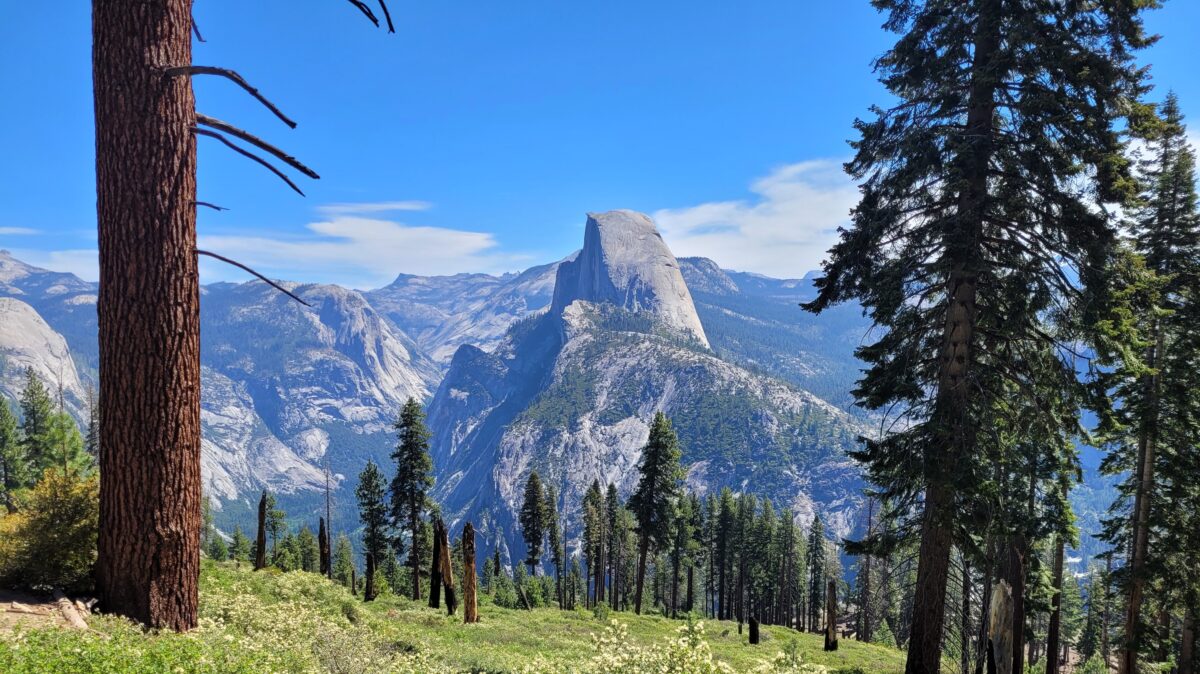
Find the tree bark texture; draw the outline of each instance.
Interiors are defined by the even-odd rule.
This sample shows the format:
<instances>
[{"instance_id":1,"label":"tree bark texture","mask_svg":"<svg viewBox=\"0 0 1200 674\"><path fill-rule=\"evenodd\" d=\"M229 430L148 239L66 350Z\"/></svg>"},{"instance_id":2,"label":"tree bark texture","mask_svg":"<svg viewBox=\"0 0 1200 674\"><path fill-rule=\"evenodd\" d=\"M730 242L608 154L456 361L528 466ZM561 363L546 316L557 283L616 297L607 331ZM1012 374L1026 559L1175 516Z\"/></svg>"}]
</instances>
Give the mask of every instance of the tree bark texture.
<instances>
[{"instance_id":1,"label":"tree bark texture","mask_svg":"<svg viewBox=\"0 0 1200 674\"><path fill-rule=\"evenodd\" d=\"M836 585L834 580L829 580L826 587L825 616L825 632L824 651L834 651L838 650L837 614L837 600Z\"/></svg>"},{"instance_id":2,"label":"tree bark texture","mask_svg":"<svg viewBox=\"0 0 1200 674\"><path fill-rule=\"evenodd\" d=\"M451 559L451 547L448 540L448 531L443 522L439 519L435 535L439 540L439 554L437 558L438 567L445 594L445 599L448 615L453 615L457 607L457 599Z\"/></svg>"},{"instance_id":3,"label":"tree bark texture","mask_svg":"<svg viewBox=\"0 0 1200 674\"><path fill-rule=\"evenodd\" d=\"M468 624L479 622L477 602L475 532L472 524L468 522L464 525L462 544L464 562L463 571L464 575L463 586L464 622Z\"/></svg>"},{"instance_id":4,"label":"tree bark texture","mask_svg":"<svg viewBox=\"0 0 1200 674\"><path fill-rule=\"evenodd\" d=\"M372 601L376 598L375 577L375 560L374 555L368 552L365 556L365 578L364 601Z\"/></svg>"},{"instance_id":5,"label":"tree bark texture","mask_svg":"<svg viewBox=\"0 0 1200 674\"><path fill-rule=\"evenodd\" d=\"M1013 634L1012 630L1013 620L1013 601L1011 588L1006 581L1000 580L994 586L992 590L988 620L988 638L990 646L988 653L988 674L1013 674Z\"/></svg>"},{"instance_id":6,"label":"tree bark texture","mask_svg":"<svg viewBox=\"0 0 1200 674\"><path fill-rule=\"evenodd\" d=\"M641 614L643 593L649 543L648 537L643 533L640 538L638 563L635 593L635 613Z\"/></svg>"},{"instance_id":7,"label":"tree bark texture","mask_svg":"<svg viewBox=\"0 0 1200 674\"><path fill-rule=\"evenodd\" d=\"M153 627L186 630L196 626L200 556L200 419L199 292L195 246L196 148L191 130L195 122L194 96L189 78L164 78L163 68L191 64L191 0L94 0L93 5L93 69L100 288L97 308L99 333L101 478L97 581L103 608Z\"/></svg>"},{"instance_id":8,"label":"tree bark texture","mask_svg":"<svg viewBox=\"0 0 1200 674\"><path fill-rule=\"evenodd\" d=\"M1059 668L1062 597L1064 566L1065 543L1063 538L1060 534L1056 539L1055 554L1053 565L1053 580L1055 593L1052 599L1050 621L1047 639L1047 657L1046 670L1047 674L1058 674Z\"/></svg>"},{"instance_id":9,"label":"tree bark texture","mask_svg":"<svg viewBox=\"0 0 1200 674\"><path fill-rule=\"evenodd\" d=\"M1195 674L1196 670L1195 662L1196 628L1195 613L1190 608L1185 610L1181 631L1181 640L1179 664L1179 674Z\"/></svg>"}]
</instances>

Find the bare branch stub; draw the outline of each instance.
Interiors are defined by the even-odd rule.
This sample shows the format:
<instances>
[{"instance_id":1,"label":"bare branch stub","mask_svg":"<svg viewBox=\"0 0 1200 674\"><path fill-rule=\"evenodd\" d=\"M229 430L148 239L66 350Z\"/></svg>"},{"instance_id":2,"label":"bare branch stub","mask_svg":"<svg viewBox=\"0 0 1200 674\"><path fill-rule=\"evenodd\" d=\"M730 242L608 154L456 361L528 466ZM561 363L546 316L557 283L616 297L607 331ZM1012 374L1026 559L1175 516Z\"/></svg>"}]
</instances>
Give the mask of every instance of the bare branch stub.
<instances>
[{"instance_id":1,"label":"bare branch stub","mask_svg":"<svg viewBox=\"0 0 1200 674\"><path fill-rule=\"evenodd\" d=\"M285 174L277 168L262 158L234 144L221 134L214 131L192 127L193 132L197 134L217 139L231 149L240 154L262 165L276 175L301 196L305 196L303 191Z\"/></svg>"},{"instance_id":2,"label":"bare branch stub","mask_svg":"<svg viewBox=\"0 0 1200 674\"><path fill-rule=\"evenodd\" d=\"M357 8L377 27L380 25L379 20L369 6L360 0L349 0L349 2Z\"/></svg>"},{"instance_id":3,"label":"bare branch stub","mask_svg":"<svg viewBox=\"0 0 1200 674\"><path fill-rule=\"evenodd\" d=\"M395 31L391 16L385 0L379 0L379 4L386 20L389 33L395 33Z\"/></svg>"},{"instance_id":4,"label":"bare branch stub","mask_svg":"<svg viewBox=\"0 0 1200 674\"><path fill-rule=\"evenodd\" d=\"M206 250L196 249L197 255L201 255L208 256L239 268L251 274L303 305L309 307L313 306L308 303L282 286L246 265L221 255Z\"/></svg>"},{"instance_id":5,"label":"bare branch stub","mask_svg":"<svg viewBox=\"0 0 1200 674\"><path fill-rule=\"evenodd\" d=\"M197 207L206 207L218 211L224 211L229 210L228 208L216 205L209 202L203 201L194 201L193 204Z\"/></svg>"},{"instance_id":6,"label":"bare branch stub","mask_svg":"<svg viewBox=\"0 0 1200 674\"><path fill-rule=\"evenodd\" d=\"M190 65L167 68L164 73L169 77L173 77L181 75L214 75L223 77L235 83L261 103L285 124L291 128L295 128L297 124L285 114L256 88L251 85L239 74L235 71L221 67Z\"/></svg>"},{"instance_id":7,"label":"bare branch stub","mask_svg":"<svg viewBox=\"0 0 1200 674\"><path fill-rule=\"evenodd\" d=\"M317 173L300 162L295 158L263 140L239 128L217 119L209 117L198 112L195 117L198 123L236 137L257 147L273 155L290 166L313 179L321 178Z\"/></svg>"},{"instance_id":8,"label":"bare branch stub","mask_svg":"<svg viewBox=\"0 0 1200 674\"><path fill-rule=\"evenodd\" d=\"M202 43L206 42L201 33L197 23L192 16L191 21L192 30L197 40Z\"/></svg>"}]
</instances>

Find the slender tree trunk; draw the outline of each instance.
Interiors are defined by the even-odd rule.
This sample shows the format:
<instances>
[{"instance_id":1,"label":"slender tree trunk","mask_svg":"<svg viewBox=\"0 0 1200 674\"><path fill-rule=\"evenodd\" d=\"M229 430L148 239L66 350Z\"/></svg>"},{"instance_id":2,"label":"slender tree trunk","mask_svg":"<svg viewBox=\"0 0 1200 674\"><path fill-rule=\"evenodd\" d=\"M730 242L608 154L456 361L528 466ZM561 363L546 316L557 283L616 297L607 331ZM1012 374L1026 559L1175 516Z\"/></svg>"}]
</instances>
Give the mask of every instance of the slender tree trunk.
<instances>
[{"instance_id":1,"label":"slender tree trunk","mask_svg":"<svg viewBox=\"0 0 1200 674\"><path fill-rule=\"evenodd\" d=\"M1059 674L1059 661L1062 602L1065 544L1063 537L1060 533L1056 541L1053 569L1053 580L1055 593L1052 599L1050 621L1047 639L1047 674Z\"/></svg>"},{"instance_id":2,"label":"slender tree trunk","mask_svg":"<svg viewBox=\"0 0 1200 674\"><path fill-rule=\"evenodd\" d=\"M199 311L195 216L196 185L195 106L189 77L167 78L162 68L191 64L191 0L94 0L93 5L93 78L96 156L96 186L100 277L98 307L100 383L100 514L96 579L103 608L153 627L183 631L197 626L201 521Z\"/></svg>"},{"instance_id":3,"label":"slender tree trunk","mask_svg":"<svg viewBox=\"0 0 1200 674\"><path fill-rule=\"evenodd\" d=\"M1196 669L1195 665L1196 657L1195 653L1196 639L1196 622L1194 610L1189 608L1185 610L1181 632L1181 642L1179 664L1179 674L1195 674Z\"/></svg>"},{"instance_id":4,"label":"slender tree trunk","mask_svg":"<svg viewBox=\"0 0 1200 674\"><path fill-rule=\"evenodd\" d=\"M457 599L451 557L451 548L448 538L448 531L444 523L439 518L435 531L438 542L439 554L436 559L442 584L444 589L446 606L449 615L453 615L457 607Z\"/></svg>"},{"instance_id":5,"label":"slender tree trunk","mask_svg":"<svg viewBox=\"0 0 1200 674\"><path fill-rule=\"evenodd\" d=\"M671 594L670 598L671 604L671 617L677 617L680 567L680 559L678 554L674 554L672 559Z\"/></svg>"},{"instance_id":6,"label":"slender tree trunk","mask_svg":"<svg viewBox=\"0 0 1200 674\"><path fill-rule=\"evenodd\" d=\"M368 552L365 556L365 576L364 601L372 601L376 598L375 577L375 559L372 553Z\"/></svg>"},{"instance_id":7,"label":"slender tree trunk","mask_svg":"<svg viewBox=\"0 0 1200 674\"><path fill-rule=\"evenodd\" d=\"M462 544L464 562L463 571L464 575L463 584L464 622L468 624L479 622L477 603L475 546L475 533L471 522L464 524Z\"/></svg>"},{"instance_id":8,"label":"slender tree trunk","mask_svg":"<svg viewBox=\"0 0 1200 674\"><path fill-rule=\"evenodd\" d=\"M258 509L258 518L256 540L255 570L259 570L266 567L266 531L267 497L265 490L261 497Z\"/></svg>"},{"instance_id":9,"label":"slender tree trunk","mask_svg":"<svg viewBox=\"0 0 1200 674\"><path fill-rule=\"evenodd\" d=\"M939 376L932 420L940 426L930 470L942 472L972 454L976 438L971 424L970 403L978 276L980 270L980 243L986 211L997 81L1000 75L992 62L1000 45L1001 0L987 0L980 5L973 57L972 74L965 133L972 140L956 160L962 173L963 186L958 201L957 226L949 229L944 240L945 260L950 271L946 289L945 329L939 356ZM946 593L952 543L951 523L955 517L955 501L945 476L935 476L926 486L913 612L905 674L935 674L940 669Z\"/></svg>"},{"instance_id":10,"label":"slender tree trunk","mask_svg":"<svg viewBox=\"0 0 1200 674\"><path fill-rule=\"evenodd\" d=\"M1009 544L1008 571L1007 575L1012 589L1012 653L1012 672L1021 673L1025 671L1024 664L1025 657L1024 646L1025 604L1024 598L1025 584L1024 559L1025 542L1023 536L1017 534Z\"/></svg>"},{"instance_id":11,"label":"slender tree trunk","mask_svg":"<svg viewBox=\"0 0 1200 674\"><path fill-rule=\"evenodd\" d=\"M412 600L417 601L421 600L420 567L419 547L418 542L420 534L419 505L414 504L410 504L410 518L411 542L409 554L409 560L411 568L412 584Z\"/></svg>"},{"instance_id":12,"label":"slender tree trunk","mask_svg":"<svg viewBox=\"0 0 1200 674\"><path fill-rule=\"evenodd\" d=\"M635 613L641 615L644 584L644 580L649 543L648 537L644 532L640 536L639 547L638 568L637 573L635 595Z\"/></svg>"},{"instance_id":13,"label":"slender tree trunk","mask_svg":"<svg viewBox=\"0 0 1200 674\"><path fill-rule=\"evenodd\" d=\"M1106 568L1103 586L1103 596L1101 618L1102 622L1101 635L1101 652L1106 670L1110 667L1110 656L1111 648L1109 639L1110 619L1109 608L1110 610L1110 583L1112 568L1112 556L1110 554L1106 556Z\"/></svg>"},{"instance_id":14,"label":"slender tree trunk","mask_svg":"<svg viewBox=\"0 0 1200 674\"><path fill-rule=\"evenodd\" d=\"M319 562L320 574L324 576L329 576L331 564L330 543L326 526L326 521L323 517L319 519L319 530L318 534L319 542Z\"/></svg>"},{"instance_id":15,"label":"slender tree trunk","mask_svg":"<svg viewBox=\"0 0 1200 674\"><path fill-rule=\"evenodd\" d=\"M838 651L837 612L838 605L835 581L831 579L827 582L826 593L825 621L826 623L824 649L826 651Z\"/></svg>"},{"instance_id":16,"label":"slender tree trunk","mask_svg":"<svg viewBox=\"0 0 1200 674\"><path fill-rule=\"evenodd\" d=\"M726 572L726 566L725 555L721 555L718 572L717 607L719 619L728 619L727 601Z\"/></svg>"},{"instance_id":17,"label":"slender tree trunk","mask_svg":"<svg viewBox=\"0 0 1200 674\"><path fill-rule=\"evenodd\" d=\"M437 519L433 524L432 548L430 572L430 592L428 604L430 608L440 608L442 583L441 574L441 543L442 537L440 533L441 520Z\"/></svg>"},{"instance_id":18,"label":"slender tree trunk","mask_svg":"<svg viewBox=\"0 0 1200 674\"><path fill-rule=\"evenodd\" d=\"M1152 496L1155 479L1155 462L1157 435L1158 393L1158 376L1149 373L1143 377L1149 400L1148 409L1155 415L1153 419L1145 419L1139 433L1139 450L1131 536L1132 546L1129 564L1129 592L1126 607L1123 644L1120 651L1118 671L1122 674L1137 674L1138 666L1137 628L1145 591L1145 571L1149 549L1149 524ZM1162 350L1164 337L1161 329L1155 325L1156 337L1155 346L1149 349L1147 365L1154 368Z\"/></svg>"},{"instance_id":19,"label":"slender tree trunk","mask_svg":"<svg viewBox=\"0 0 1200 674\"><path fill-rule=\"evenodd\" d=\"M352 564L351 571L350 585L353 596L357 596L358 589L357 582L356 568Z\"/></svg>"},{"instance_id":20,"label":"slender tree trunk","mask_svg":"<svg viewBox=\"0 0 1200 674\"><path fill-rule=\"evenodd\" d=\"M978 634L978 641L976 645L976 657L975 670L976 674L983 674L984 668L988 659L989 641L989 618L991 611L991 604L992 594L989 590L992 586L995 565L996 547L994 542L989 542L988 547L988 554L986 568L981 587L981 600L980 623Z\"/></svg>"},{"instance_id":21,"label":"slender tree trunk","mask_svg":"<svg viewBox=\"0 0 1200 674\"><path fill-rule=\"evenodd\" d=\"M689 565L687 571L685 610L690 613L694 610L694 565Z\"/></svg>"},{"instance_id":22,"label":"slender tree trunk","mask_svg":"<svg viewBox=\"0 0 1200 674\"><path fill-rule=\"evenodd\" d=\"M962 556L962 588L961 611L960 646L961 674L970 674L971 668L971 652L970 645L971 623L971 588L969 564L964 552Z\"/></svg>"}]
</instances>

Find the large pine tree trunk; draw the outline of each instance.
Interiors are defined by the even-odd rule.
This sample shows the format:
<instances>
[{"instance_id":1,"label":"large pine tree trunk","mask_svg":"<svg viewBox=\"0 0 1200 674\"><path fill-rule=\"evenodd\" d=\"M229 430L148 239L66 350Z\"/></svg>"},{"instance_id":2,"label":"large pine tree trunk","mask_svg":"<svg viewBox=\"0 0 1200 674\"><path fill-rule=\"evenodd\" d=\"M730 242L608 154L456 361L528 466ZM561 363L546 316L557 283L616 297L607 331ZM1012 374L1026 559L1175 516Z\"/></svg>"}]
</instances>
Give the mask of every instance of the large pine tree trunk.
<instances>
[{"instance_id":1,"label":"large pine tree trunk","mask_svg":"<svg viewBox=\"0 0 1200 674\"><path fill-rule=\"evenodd\" d=\"M989 604L987 670L989 674L1013 674L1013 635L1012 631L1013 619L1013 606L1011 589L1004 580L1000 580L993 587Z\"/></svg>"},{"instance_id":2,"label":"large pine tree trunk","mask_svg":"<svg viewBox=\"0 0 1200 674\"><path fill-rule=\"evenodd\" d=\"M1047 663L1046 670L1047 674L1059 674L1059 660L1064 563L1065 543L1062 535L1057 536L1053 566L1053 579L1055 594L1052 599L1050 621L1047 639Z\"/></svg>"},{"instance_id":3,"label":"large pine tree trunk","mask_svg":"<svg viewBox=\"0 0 1200 674\"><path fill-rule=\"evenodd\" d=\"M963 146L955 160L963 178L956 221L947 231L943 242L949 275L946 296L945 325L939 357L939 377L932 421L936 424L934 456L928 462L934 475L927 483L906 674L935 674L940 669L946 593L952 543L951 524L956 516L950 477L945 475L973 452L975 440L970 404L978 276L981 270L981 242L987 202L997 79L1000 75L993 62L1000 45L1002 0L986 0L980 3L972 66L972 78Z\"/></svg>"},{"instance_id":4,"label":"large pine tree trunk","mask_svg":"<svg viewBox=\"0 0 1200 674\"><path fill-rule=\"evenodd\" d=\"M962 573L960 643L960 654L961 674L970 674L971 668L971 653L970 646L971 624L971 596L970 568L965 553L962 557Z\"/></svg>"},{"instance_id":5,"label":"large pine tree trunk","mask_svg":"<svg viewBox=\"0 0 1200 674\"><path fill-rule=\"evenodd\" d=\"M191 0L95 0L93 4L93 69L100 288L97 308L99 329L101 477L97 580L103 608L154 627L186 630L196 626L200 556L200 421L199 292L195 246L196 150L191 129L195 123L194 98L189 78L164 78L162 68L191 64Z\"/></svg>"},{"instance_id":6,"label":"large pine tree trunk","mask_svg":"<svg viewBox=\"0 0 1200 674\"><path fill-rule=\"evenodd\" d=\"M1196 669L1195 665L1196 625L1195 614L1190 608L1185 611L1181 632L1181 642L1179 664L1179 674L1195 674Z\"/></svg>"},{"instance_id":7,"label":"large pine tree trunk","mask_svg":"<svg viewBox=\"0 0 1200 674\"><path fill-rule=\"evenodd\" d=\"M463 584L464 621L467 624L479 622L477 599L475 545L475 532L472 524L468 521L464 526L462 544L464 565L463 570L464 575Z\"/></svg>"},{"instance_id":8,"label":"large pine tree trunk","mask_svg":"<svg viewBox=\"0 0 1200 674\"><path fill-rule=\"evenodd\" d=\"M635 613L640 614L642 609L642 602L646 567L649 542L648 536L644 533L640 535L638 564L635 594Z\"/></svg>"},{"instance_id":9,"label":"large pine tree trunk","mask_svg":"<svg viewBox=\"0 0 1200 674\"><path fill-rule=\"evenodd\" d=\"M375 560L374 555L369 552L365 555L366 558L365 567L365 578L364 601L372 601L376 598L375 579Z\"/></svg>"}]
</instances>

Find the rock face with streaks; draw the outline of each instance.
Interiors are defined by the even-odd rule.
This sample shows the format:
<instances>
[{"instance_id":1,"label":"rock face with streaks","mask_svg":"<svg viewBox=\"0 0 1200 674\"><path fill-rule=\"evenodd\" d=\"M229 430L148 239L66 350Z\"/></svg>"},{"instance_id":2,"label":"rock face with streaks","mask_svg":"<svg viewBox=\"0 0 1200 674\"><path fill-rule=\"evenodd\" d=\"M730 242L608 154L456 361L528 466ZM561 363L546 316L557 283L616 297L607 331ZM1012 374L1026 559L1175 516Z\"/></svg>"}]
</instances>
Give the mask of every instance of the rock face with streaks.
<instances>
[{"instance_id":1,"label":"rock face with streaks","mask_svg":"<svg viewBox=\"0 0 1200 674\"><path fill-rule=\"evenodd\" d=\"M584 247L575 260L560 264L550 311L515 323L492 353L470 346L460 347L429 407L438 480L434 493L449 517L472 520L489 547L499 544L516 560L525 552L516 521L526 479L533 470L562 493L569 536L578 535L581 497L593 480L614 484L625 498L637 483L637 467L654 412L662 411L672 418L679 433L689 487L702 493L726 487L763 493L804 520L819 511L836 532L850 533L859 505L859 471L844 454L860 430L859 421L809 393L721 358L711 348L678 264L647 216L625 210L588 217Z\"/></svg>"}]
</instances>

